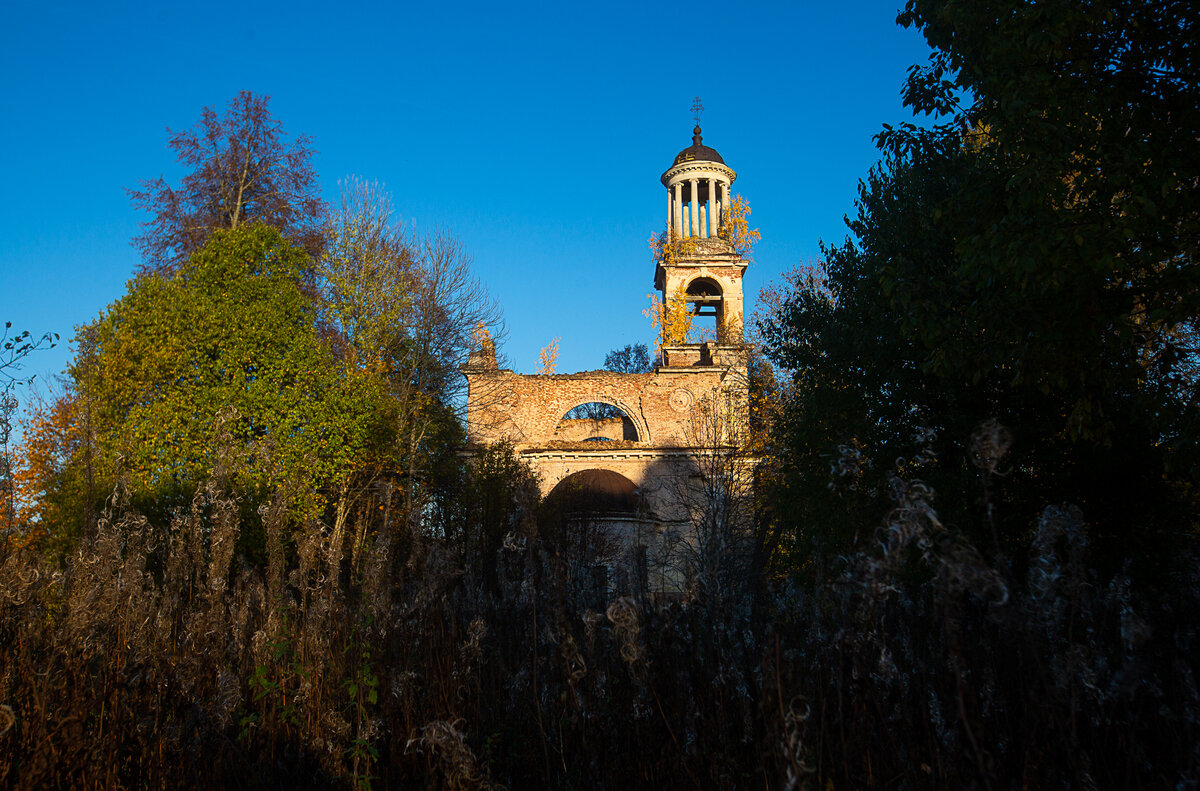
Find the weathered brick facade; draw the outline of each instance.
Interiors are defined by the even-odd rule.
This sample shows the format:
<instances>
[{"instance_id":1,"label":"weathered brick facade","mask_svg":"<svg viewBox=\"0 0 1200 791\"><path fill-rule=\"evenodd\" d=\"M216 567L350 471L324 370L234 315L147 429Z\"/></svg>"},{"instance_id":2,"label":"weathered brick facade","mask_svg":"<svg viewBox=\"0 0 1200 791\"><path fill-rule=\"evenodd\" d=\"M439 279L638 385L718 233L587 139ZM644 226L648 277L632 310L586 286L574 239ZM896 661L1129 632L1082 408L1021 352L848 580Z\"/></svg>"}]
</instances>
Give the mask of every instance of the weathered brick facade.
<instances>
[{"instance_id":1,"label":"weathered brick facade","mask_svg":"<svg viewBox=\"0 0 1200 791\"><path fill-rule=\"evenodd\" d=\"M463 370L469 385L468 415L469 441L477 445L506 440L540 472L543 495L549 493L566 476L588 469L606 469L623 475L645 492L661 489L648 476L676 475L698 443L713 441L698 423L704 405L724 411L731 430L745 420L745 369L737 349L709 343L698 349L680 348L680 352L697 352L695 365L662 365L649 374L627 374L599 371L559 375L522 375L493 367L495 362L475 356ZM573 408L590 403L608 404L620 410L628 421L563 421ZM652 502L651 509L669 521L676 511L668 502ZM688 361L692 355L667 352L668 360L680 356ZM725 364L712 364L714 356ZM614 428L621 427L619 440Z\"/></svg>"}]
</instances>

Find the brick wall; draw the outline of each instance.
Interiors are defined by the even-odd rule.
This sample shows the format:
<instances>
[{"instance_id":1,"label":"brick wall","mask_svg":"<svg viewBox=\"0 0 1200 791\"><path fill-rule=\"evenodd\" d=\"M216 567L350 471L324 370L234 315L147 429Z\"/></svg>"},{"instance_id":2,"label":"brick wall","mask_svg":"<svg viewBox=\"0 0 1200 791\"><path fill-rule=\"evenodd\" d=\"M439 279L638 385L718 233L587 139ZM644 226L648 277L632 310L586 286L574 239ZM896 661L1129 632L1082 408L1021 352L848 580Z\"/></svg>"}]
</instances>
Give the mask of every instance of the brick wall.
<instances>
[{"instance_id":1,"label":"brick wall","mask_svg":"<svg viewBox=\"0 0 1200 791\"><path fill-rule=\"evenodd\" d=\"M633 423L639 444L656 447L686 447L695 441L693 422L698 403L718 391L738 387L744 380L744 368L704 366L684 368L662 368L647 374L622 374L605 371L558 375L519 375L507 370L463 369L469 383L468 411L469 441L473 443L490 443L508 437L520 450L545 446L557 439L555 432L565 414L575 407L590 402L611 404L624 412Z\"/></svg>"}]
</instances>

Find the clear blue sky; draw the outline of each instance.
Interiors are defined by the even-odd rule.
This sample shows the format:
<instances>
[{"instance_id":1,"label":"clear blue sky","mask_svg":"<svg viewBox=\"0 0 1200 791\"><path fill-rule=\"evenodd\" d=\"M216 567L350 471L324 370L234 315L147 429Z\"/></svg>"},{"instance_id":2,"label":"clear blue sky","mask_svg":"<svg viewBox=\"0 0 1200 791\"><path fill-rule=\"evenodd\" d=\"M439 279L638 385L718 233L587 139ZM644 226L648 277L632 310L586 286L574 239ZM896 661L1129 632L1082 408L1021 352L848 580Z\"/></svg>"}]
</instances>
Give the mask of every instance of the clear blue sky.
<instances>
[{"instance_id":1,"label":"clear blue sky","mask_svg":"<svg viewBox=\"0 0 1200 791\"><path fill-rule=\"evenodd\" d=\"M73 327L91 320L122 294L138 259L129 241L145 218L131 208L124 190L143 178L179 176L165 132L194 125L205 105L220 107L243 88L270 96L273 113L289 133L311 135L324 194L334 200L339 179L350 173L386 183L405 222L454 231L474 257L477 272L503 307L510 333L505 350L517 371L532 372L542 345L561 337L560 372L598 368L610 348L652 340L643 312L654 274L646 238L663 227L666 203L659 176L690 141L692 97L702 97L704 137L739 175L734 188L749 200L762 239L745 282L751 307L760 288L793 266L819 256L819 242L845 239L844 215L853 213L857 183L878 158L871 139L883 123L910 118L899 98L906 69L928 55L922 38L894 24L900 0L829 3L403 3L59 3L9 0L0 31L1 164L0 169L0 319L31 331L59 331L64 343L27 366L43 379L66 367Z\"/></svg>"}]
</instances>

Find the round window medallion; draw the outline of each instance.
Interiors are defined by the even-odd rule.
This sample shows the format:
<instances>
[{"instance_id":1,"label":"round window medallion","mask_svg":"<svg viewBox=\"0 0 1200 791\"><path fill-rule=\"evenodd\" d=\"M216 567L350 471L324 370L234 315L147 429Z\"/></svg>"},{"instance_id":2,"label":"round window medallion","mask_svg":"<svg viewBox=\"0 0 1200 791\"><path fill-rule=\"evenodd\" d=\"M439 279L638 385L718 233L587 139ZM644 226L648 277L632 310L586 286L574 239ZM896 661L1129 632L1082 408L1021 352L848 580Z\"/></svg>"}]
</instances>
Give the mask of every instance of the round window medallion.
<instances>
[{"instance_id":1,"label":"round window medallion","mask_svg":"<svg viewBox=\"0 0 1200 791\"><path fill-rule=\"evenodd\" d=\"M686 412L693 406L695 399L692 393L688 390L684 388L676 388L669 397L669 405L674 411L681 412Z\"/></svg>"}]
</instances>

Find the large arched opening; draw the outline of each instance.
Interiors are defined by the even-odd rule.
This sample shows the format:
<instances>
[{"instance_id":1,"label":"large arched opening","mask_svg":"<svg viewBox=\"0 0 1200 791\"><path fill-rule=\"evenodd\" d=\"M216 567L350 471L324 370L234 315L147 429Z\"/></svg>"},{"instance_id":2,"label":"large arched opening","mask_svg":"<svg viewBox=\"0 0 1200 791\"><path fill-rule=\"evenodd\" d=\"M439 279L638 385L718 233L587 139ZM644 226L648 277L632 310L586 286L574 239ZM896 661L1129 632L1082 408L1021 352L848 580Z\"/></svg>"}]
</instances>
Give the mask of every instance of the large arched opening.
<instances>
[{"instance_id":1,"label":"large arched opening","mask_svg":"<svg viewBox=\"0 0 1200 791\"><path fill-rule=\"evenodd\" d=\"M604 469L586 469L568 475L558 482L544 500L554 506L606 515L633 515L641 511L641 496L635 484L620 473Z\"/></svg>"},{"instance_id":2,"label":"large arched opening","mask_svg":"<svg viewBox=\"0 0 1200 791\"><path fill-rule=\"evenodd\" d=\"M604 469L586 469L571 474L560 480L542 502L538 518L539 532L549 548L566 563L565 570L600 603L614 590L625 592L645 583L645 555L639 536L643 529L645 510L642 494L634 483L619 473Z\"/></svg>"},{"instance_id":3,"label":"large arched opening","mask_svg":"<svg viewBox=\"0 0 1200 791\"><path fill-rule=\"evenodd\" d=\"M556 426L553 435L553 440L580 442L634 441L644 441L633 418L619 407L609 402L592 401L576 405L565 413Z\"/></svg>"}]
</instances>

